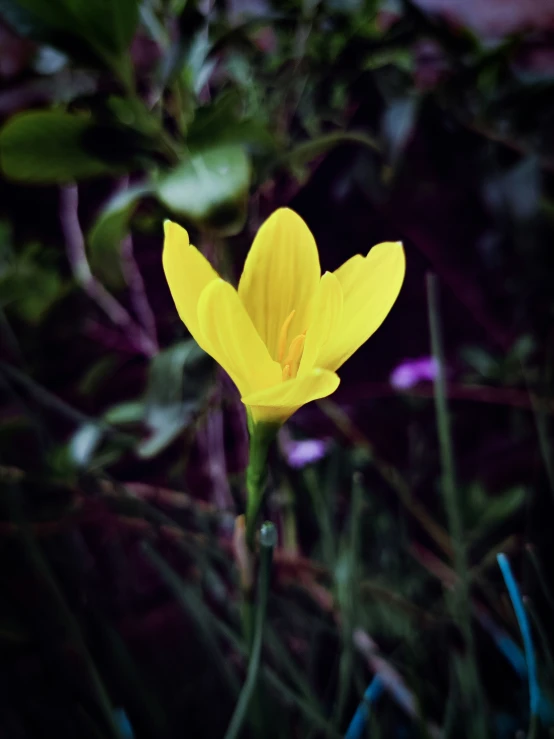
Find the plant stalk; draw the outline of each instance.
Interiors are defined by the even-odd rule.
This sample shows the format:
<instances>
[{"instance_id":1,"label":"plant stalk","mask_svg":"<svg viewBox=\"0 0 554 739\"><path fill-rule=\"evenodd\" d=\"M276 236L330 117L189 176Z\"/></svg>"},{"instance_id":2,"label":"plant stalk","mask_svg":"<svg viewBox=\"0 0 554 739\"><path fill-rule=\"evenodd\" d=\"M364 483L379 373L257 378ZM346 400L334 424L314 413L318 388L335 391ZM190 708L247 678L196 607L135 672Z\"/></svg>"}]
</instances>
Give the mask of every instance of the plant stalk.
<instances>
[{"instance_id":1,"label":"plant stalk","mask_svg":"<svg viewBox=\"0 0 554 739\"><path fill-rule=\"evenodd\" d=\"M479 675L477 667L471 617L468 561L464 540L464 529L458 497L449 413L447 404L444 351L441 332L438 287L437 277L433 274L428 274L426 281L427 285L428 313L432 353L437 365L437 371L434 383L434 392L436 416L442 472L442 482L441 486L452 543L454 566L460 582L454 590L450 602L453 617L464 639L465 655L458 662L458 670L461 687L465 702L464 708L468 723L468 735L480 739L487 738L487 729L485 711Z\"/></svg>"}]
</instances>

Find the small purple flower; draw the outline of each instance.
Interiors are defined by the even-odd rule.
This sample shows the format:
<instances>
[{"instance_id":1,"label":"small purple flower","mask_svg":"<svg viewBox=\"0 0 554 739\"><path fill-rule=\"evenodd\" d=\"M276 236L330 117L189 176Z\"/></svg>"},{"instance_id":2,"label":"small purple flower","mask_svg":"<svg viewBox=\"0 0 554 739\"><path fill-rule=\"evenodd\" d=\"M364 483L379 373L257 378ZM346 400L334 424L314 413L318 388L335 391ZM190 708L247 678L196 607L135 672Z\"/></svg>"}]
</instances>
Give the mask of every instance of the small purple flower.
<instances>
[{"instance_id":1,"label":"small purple flower","mask_svg":"<svg viewBox=\"0 0 554 739\"><path fill-rule=\"evenodd\" d=\"M285 428L283 427L280 432L279 436L280 446L282 452L288 463L292 468L299 469L307 465L318 461L324 457L329 447L329 442L326 440L313 439L297 440L292 439Z\"/></svg>"},{"instance_id":2,"label":"small purple flower","mask_svg":"<svg viewBox=\"0 0 554 739\"><path fill-rule=\"evenodd\" d=\"M306 439L308 440L290 441L285 448L285 452L289 465L294 468L301 468L307 465L315 462L319 460L325 455L328 445L326 441L314 439Z\"/></svg>"},{"instance_id":3,"label":"small purple flower","mask_svg":"<svg viewBox=\"0 0 554 739\"><path fill-rule=\"evenodd\" d=\"M393 387L400 390L410 389L422 381L433 381L437 376L439 367L436 359L432 357L422 357L417 359L407 359L400 363L393 371L390 376L390 382Z\"/></svg>"}]
</instances>

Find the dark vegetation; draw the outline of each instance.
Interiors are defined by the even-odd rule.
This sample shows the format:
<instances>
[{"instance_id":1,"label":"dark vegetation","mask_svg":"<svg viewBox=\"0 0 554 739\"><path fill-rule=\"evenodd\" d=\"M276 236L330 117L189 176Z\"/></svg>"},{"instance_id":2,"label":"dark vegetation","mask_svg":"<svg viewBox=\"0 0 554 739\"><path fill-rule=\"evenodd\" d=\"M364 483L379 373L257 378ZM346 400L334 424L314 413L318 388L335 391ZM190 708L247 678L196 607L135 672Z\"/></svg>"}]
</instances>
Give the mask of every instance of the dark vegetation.
<instances>
[{"instance_id":1,"label":"dark vegetation","mask_svg":"<svg viewBox=\"0 0 554 739\"><path fill-rule=\"evenodd\" d=\"M324 458L299 468L290 464L284 436L272 452L266 514L280 530L272 568L256 714L243 724L244 737L342 736L375 673L386 687L374 689L368 725L358 737L548 737L554 725L554 536L554 464L551 429L554 397L554 15L548 3L470 2L458 18L455 3L433 4L435 15L414 4L370 0L226 3L173 0L0 0L0 399L0 737L111 739L133 734L136 738L224 737L248 664L240 629L238 582L232 544L234 517L243 510L248 441L243 408L233 386L189 338L172 302L161 268L162 219L178 220L223 273L235 280L258 224L277 207L288 204L303 216L317 238L324 270L382 240L403 240L409 268L400 298L380 330L340 371L342 383L334 397L302 409L287 425L287 435L328 441ZM391 384L391 371L404 360L431 355L428 306L440 330L445 351L446 391L423 380L401 390ZM522 593L536 655L540 700L533 704L519 626L496 558L504 552ZM436 274L438 295L426 289L426 273ZM455 564L459 528L464 555Z\"/></svg>"}]
</instances>

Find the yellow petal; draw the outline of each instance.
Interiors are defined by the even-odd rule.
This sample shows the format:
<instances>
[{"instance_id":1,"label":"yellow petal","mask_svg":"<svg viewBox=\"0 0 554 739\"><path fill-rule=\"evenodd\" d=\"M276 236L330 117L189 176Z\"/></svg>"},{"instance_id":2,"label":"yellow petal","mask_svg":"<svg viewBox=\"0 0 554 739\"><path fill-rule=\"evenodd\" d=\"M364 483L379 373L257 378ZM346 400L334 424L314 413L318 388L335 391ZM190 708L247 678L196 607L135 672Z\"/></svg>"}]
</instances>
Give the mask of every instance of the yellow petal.
<instances>
[{"instance_id":1,"label":"yellow petal","mask_svg":"<svg viewBox=\"0 0 554 739\"><path fill-rule=\"evenodd\" d=\"M357 255L340 267L335 273L343 289L344 299L342 318L334 334L323 347L317 361L318 365L334 371L344 363L379 327L391 309L399 293L405 275L405 256L401 242L386 242L373 247L365 258Z\"/></svg>"},{"instance_id":2,"label":"yellow petal","mask_svg":"<svg viewBox=\"0 0 554 739\"><path fill-rule=\"evenodd\" d=\"M205 349L199 327L197 313L198 303L201 293L209 283L219 278L217 273L206 259L194 246L190 245L187 231L174 222L166 221L164 225L165 239L162 260L166 278L179 315L198 344Z\"/></svg>"},{"instance_id":3,"label":"yellow petal","mask_svg":"<svg viewBox=\"0 0 554 739\"><path fill-rule=\"evenodd\" d=\"M282 326L293 310L295 311L289 330L289 336L294 337L306 330L309 324L313 299L320 277L320 269L318 251L312 234L300 216L288 209L283 208L274 212L262 225L257 234L247 257L238 288L239 295L259 334L269 350L271 357L277 361L279 350L279 338Z\"/></svg>"},{"instance_id":4,"label":"yellow petal","mask_svg":"<svg viewBox=\"0 0 554 739\"><path fill-rule=\"evenodd\" d=\"M364 266L366 262L366 258L360 254L356 254L341 265L334 273L341 285L343 290L343 294L348 294L356 280L356 277Z\"/></svg>"},{"instance_id":5,"label":"yellow petal","mask_svg":"<svg viewBox=\"0 0 554 739\"><path fill-rule=\"evenodd\" d=\"M206 351L224 368L234 381L242 395L262 390L280 382L282 370L279 364L271 359L266 347L254 327L235 289L221 278L210 283L203 291L198 304L198 317L201 334L206 344Z\"/></svg>"},{"instance_id":6,"label":"yellow petal","mask_svg":"<svg viewBox=\"0 0 554 739\"><path fill-rule=\"evenodd\" d=\"M313 319L307 331L302 358L298 373L300 377L310 372L315 365L319 366L318 357L322 349L331 336L335 333L341 321L343 309L343 291L340 283L335 274L327 272L321 278L314 300Z\"/></svg>"},{"instance_id":7,"label":"yellow petal","mask_svg":"<svg viewBox=\"0 0 554 739\"><path fill-rule=\"evenodd\" d=\"M325 397L333 393L339 385L340 379L335 373L320 368L316 368L304 376L288 380L265 390L242 397L242 401L248 408L252 418L256 422L283 423L301 406L313 400Z\"/></svg>"}]
</instances>

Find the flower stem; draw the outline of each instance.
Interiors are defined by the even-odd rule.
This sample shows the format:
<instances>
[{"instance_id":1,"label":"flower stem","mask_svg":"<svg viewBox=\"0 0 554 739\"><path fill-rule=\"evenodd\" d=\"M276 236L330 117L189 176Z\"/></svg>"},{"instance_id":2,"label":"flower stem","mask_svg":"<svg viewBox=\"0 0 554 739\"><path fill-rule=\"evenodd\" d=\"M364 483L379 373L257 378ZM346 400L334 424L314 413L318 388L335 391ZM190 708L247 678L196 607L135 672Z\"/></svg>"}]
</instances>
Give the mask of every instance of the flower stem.
<instances>
[{"instance_id":1,"label":"flower stem","mask_svg":"<svg viewBox=\"0 0 554 739\"><path fill-rule=\"evenodd\" d=\"M260 423L253 426L250 437L249 462L246 473L247 502L246 507L246 542L250 552L255 552L255 541L257 524L263 500L267 470L267 461L270 444L274 439L278 429L277 425Z\"/></svg>"},{"instance_id":2,"label":"flower stem","mask_svg":"<svg viewBox=\"0 0 554 739\"><path fill-rule=\"evenodd\" d=\"M262 525L260 533L260 545L261 551L258 584L258 599L255 616L255 625L247 676L224 739L236 739L248 714L248 709L252 699L256 694L257 679L260 663L263 635L271 569L272 555L277 536L274 524L267 522Z\"/></svg>"},{"instance_id":3,"label":"flower stem","mask_svg":"<svg viewBox=\"0 0 554 739\"><path fill-rule=\"evenodd\" d=\"M245 518L241 521L237 520L235 534L235 547L241 578L242 600L242 623L244 638L249 649L253 646L255 611L255 576L257 565L256 538L257 525L264 497L269 447L276 435L278 428L275 424L259 424L251 424L250 431L249 462L246 473L246 482L247 496Z\"/></svg>"}]
</instances>

